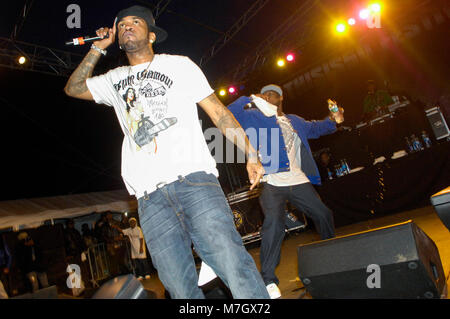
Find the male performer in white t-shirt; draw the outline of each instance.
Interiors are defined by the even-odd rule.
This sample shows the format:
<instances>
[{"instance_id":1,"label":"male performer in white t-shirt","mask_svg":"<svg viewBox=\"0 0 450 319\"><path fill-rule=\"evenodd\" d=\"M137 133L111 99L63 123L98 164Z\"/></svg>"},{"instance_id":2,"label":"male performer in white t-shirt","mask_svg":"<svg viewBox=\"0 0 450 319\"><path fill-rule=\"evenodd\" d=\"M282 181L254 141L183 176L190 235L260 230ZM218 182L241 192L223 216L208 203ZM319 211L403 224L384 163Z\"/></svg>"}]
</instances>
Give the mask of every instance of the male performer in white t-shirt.
<instances>
[{"instance_id":1,"label":"male performer in white t-shirt","mask_svg":"<svg viewBox=\"0 0 450 319\"><path fill-rule=\"evenodd\" d=\"M253 260L244 247L240 236L234 226L233 215L217 179L218 173L215 162L208 149L198 118L196 103L203 108L224 135L228 129L234 129L237 135L236 144L247 156L247 168L253 189L265 172L242 128L225 106L219 101L201 70L188 57L153 53L153 43L162 42L167 36L167 32L156 26L151 10L140 6L133 6L119 12L112 28L102 28L96 31L98 36L110 36L95 42L87 55L71 76L64 90L70 96L113 106L124 134L122 150L122 175L128 191L137 197L140 221L153 263L163 284L173 298L205 298L198 286L198 277L191 248L192 243L197 253L229 287L234 298L269 298L267 290ZM116 68L100 76L92 77L92 71L105 50L115 41L116 32L120 48L126 52L130 65Z\"/></svg>"}]
</instances>

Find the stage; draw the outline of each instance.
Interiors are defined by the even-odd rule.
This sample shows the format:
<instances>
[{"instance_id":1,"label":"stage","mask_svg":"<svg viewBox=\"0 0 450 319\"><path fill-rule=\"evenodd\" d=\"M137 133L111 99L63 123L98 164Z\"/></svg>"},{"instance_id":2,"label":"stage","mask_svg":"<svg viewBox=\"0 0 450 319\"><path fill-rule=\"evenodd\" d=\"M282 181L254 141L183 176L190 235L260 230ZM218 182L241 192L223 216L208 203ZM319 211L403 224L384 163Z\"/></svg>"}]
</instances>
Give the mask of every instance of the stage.
<instances>
[{"instance_id":1,"label":"stage","mask_svg":"<svg viewBox=\"0 0 450 319\"><path fill-rule=\"evenodd\" d=\"M440 220L431 205L423 208L407 211L400 213L336 228L336 236L348 235L406 221L411 220L429 236L434 242L438 248L444 272L447 278L447 286L449 285L448 276L450 269L450 233ZM297 246L319 240L317 233L309 227L307 230L289 234L285 239L282 246L282 257L281 262L276 271L276 273L280 281L279 287L282 294L282 299L312 299L303 287L303 285L298 279L297 264ZM153 297L159 299L165 299L164 293L164 289L156 274L152 274L152 278L143 282L145 289L148 290ZM259 270L259 245L253 244L253 247L249 246L249 251L256 263Z\"/></svg>"}]
</instances>

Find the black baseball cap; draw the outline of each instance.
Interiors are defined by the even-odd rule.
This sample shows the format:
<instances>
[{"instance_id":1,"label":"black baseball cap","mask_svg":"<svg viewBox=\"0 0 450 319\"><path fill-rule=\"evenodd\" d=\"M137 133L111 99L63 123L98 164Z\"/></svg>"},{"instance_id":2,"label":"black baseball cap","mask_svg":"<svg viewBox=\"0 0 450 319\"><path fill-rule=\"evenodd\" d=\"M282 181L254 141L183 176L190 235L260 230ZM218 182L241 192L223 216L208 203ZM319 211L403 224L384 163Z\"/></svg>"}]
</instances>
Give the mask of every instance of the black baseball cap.
<instances>
[{"instance_id":1,"label":"black baseball cap","mask_svg":"<svg viewBox=\"0 0 450 319\"><path fill-rule=\"evenodd\" d=\"M116 29L118 24L124 17L131 16L136 16L143 19L146 23L148 27L149 31L156 33L156 43L163 42L167 38L168 34L165 30L156 26L154 17L151 10L142 6L136 5L122 10L116 15Z\"/></svg>"}]
</instances>

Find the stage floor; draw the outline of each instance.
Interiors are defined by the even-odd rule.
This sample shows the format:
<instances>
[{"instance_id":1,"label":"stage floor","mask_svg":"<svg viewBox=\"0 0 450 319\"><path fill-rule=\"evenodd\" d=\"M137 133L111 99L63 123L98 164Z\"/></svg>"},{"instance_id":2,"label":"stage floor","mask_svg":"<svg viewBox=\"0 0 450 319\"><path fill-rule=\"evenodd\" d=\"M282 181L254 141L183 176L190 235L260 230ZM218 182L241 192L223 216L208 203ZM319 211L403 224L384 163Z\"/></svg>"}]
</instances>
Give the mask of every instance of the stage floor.
<instances>
[{"instance_id":1,"label":"stage floor","mask_svg":"<svg viewBox=\"0 0 450 319\"><path fill-rule=\"evenodd\" d=\"M350 225L341 227L336 229L336 236L348 235L411 220L429 236L434 242L438 248L443 268L447 278L447 287L449 283L448 275L450 270L450 233L440 220L432 206L426 207L392 215ZM307 299L311 298L306 292L298 278L297 265L297 245L313 242L319 240L318 234L313 229L308 229L297 233L291 233L285 239L282 246L282 253L281 262L276 270L276 274L280 281L279 287L282 294L282 299ZM155 273L152 278L143 282L145 289L150 290L156 299L164 299L164 288ZM259 269L260 265L259 260L259 246L248 248Z\"/></svg>"}]
</instances>

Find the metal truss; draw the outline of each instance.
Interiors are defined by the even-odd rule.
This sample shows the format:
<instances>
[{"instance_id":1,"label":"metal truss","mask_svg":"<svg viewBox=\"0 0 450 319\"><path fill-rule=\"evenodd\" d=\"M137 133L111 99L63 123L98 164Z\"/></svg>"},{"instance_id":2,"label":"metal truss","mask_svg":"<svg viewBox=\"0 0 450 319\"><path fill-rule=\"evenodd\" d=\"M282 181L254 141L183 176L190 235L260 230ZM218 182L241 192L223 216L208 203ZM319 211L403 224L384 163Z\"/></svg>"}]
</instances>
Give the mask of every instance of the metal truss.
<instances>
[{"instance_id":1,"label":"metal truss","mask_svg":"<svg viewBox=\"0 0 450 319\"><path fill-rule=\"evenodd\" d=\"M165 10L171 1L172 0L160 0L156 5L153 11L154 11L154 16L156 20Z\"/></svg>"},{"instance_id":2,"label":"metal truss","mask_svg":"<svg viewBox=\"0 0 450 319\"><path fill-rule=\"evenodd\" d=\"M293 46L300 47L307 41L309 32L312 32L311 28L306 21L308 21L305 16L310 15L315 5L315 0L307 0L300 5L294 12L267 37L253 50L251 54L247 55L240 64L229 72L222 78L222 82L228 80L235 84L238 83L245 83L250 73L261 67L270 56L287 48L292 48ZM293 34L291 38L288 37Z\"/></svg>"},{"instance_id":3,"label":"metal truss","mask_svg":"<svg viewBox=\"0 0 450 319\"><path fill-rule=\"evenodd\" d=\"M24 23L28 15L34 1L35 0L26 0L25 4L17 21L10 36L11 39L14 40L16 39L23 26Z\"/></svg>"},{"instance_id":4,"label":"metal truss","mask_svg":"<svg viewBox=\"0 0 450 319\"><path fill-rule=\"evenodd\" d=\"M0 66L15 69L31 71L60 76L69 76L82 60L84 56L82 55L46 47L16 40L22 28L35 0L26 0L24 6L18 19L14 26L9 39L0 37ZM23 64L18 64L18 57L23 56L28 60Z\"/></svg>"},{"instance_id":5,"label":"metal truss","mask_svg":"<svg viewBox=\"0 0 450 319\"><path fill-rule=\"evenodd\" d=\"M310 18L312 16L314 8L317 7L317 0L305 0L293 13L285 22L276 29L248 55L244 59L238 66L226 73L216 83L220 85L224 83L232 83L236 85L247 83L254 72L264 65L268 59L273 58L280 52L284 52L288 50L295 50L304 48L313 38L314 28ZM430 4L433 0L419 0L417 7L425 7ZM400 19L399 15L396 19ZM403 17L405 13L400 16Z\"/></svg>"},{"instance_id":6,"label":"metal truss","mask_svg":"<svg viewBox=\"0 0 450 319\"><path fill-rule=\"evenodd\" d=\"M51 48L44 46L38 45L16 40L28 15L34 0L27 0L19 18L14 27L9 39L0 37L0 66L19 70L23 70L58 76L68 77L80 63L84 57L84 55ZM165 11L171 0L159 0L153 9L155 20ZM18 63L18 57L24 56L28 61L22 65Z\"/></svg>"},{"instance_id":7,"label":"metal truss","mask_svg":"<svg viewBox=\"0 0 450 319\"><path fill-rule=\"evenodd\" d=\"M0 37L0 66L10 68L30 71L66 77L70 75L72 72L79 64L84 57L84 55L64 51L50 48L43 46L28 43L20 41L14 41L10 39ZM21 65L18 62L18 56L24 56L28 60L25 64Z\"/></svg>"},{"instance_id":8,"label":"metal truss","mask_svg":"<svg viewBox=\"0 0 450 319\"><path fill-rule=\"evenodd\" d=\"M251 18L257 14L260 9L266 5L269 0L259 0L254 2L252 6L236 21L230 29L217 40L209 50L204 54L200 60L199 65L200 67L209 61L237 34L248 22Z\"/></svg>"},{"instance_id":9,"label":"metal truss","mask_svg":"<svg viewBox=\"0 0 450 319\"><path fill-rule=\"evenodd\" d=\"M154 16L155 20L164 12L171 1L172 0L159 0L157 4L155 5L153 5L152 12ZM150 5L149 4L148 1L140 0L138 0L138 2L146 6Z\"/></svg>"}]
</instances>

